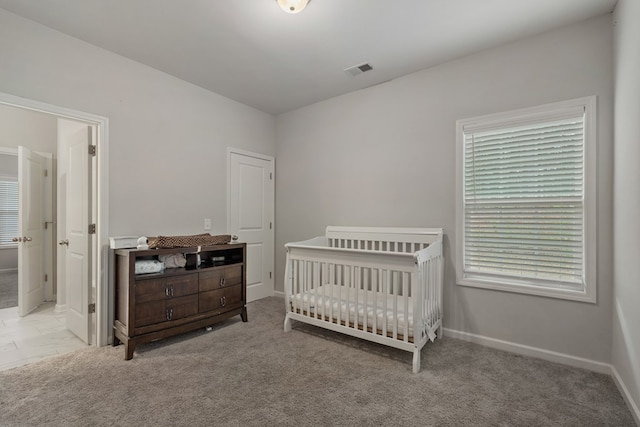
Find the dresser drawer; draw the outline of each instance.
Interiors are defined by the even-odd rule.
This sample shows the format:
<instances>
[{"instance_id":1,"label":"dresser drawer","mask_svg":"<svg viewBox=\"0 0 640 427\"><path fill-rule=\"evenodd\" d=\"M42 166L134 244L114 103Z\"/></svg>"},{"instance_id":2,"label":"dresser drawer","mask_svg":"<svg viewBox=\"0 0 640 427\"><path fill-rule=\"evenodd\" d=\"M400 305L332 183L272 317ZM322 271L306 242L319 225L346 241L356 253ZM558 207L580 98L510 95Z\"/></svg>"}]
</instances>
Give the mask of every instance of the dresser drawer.
<instances>
[{"instance_id":1,"label":"dresser drawer","mask_svg":"<svg viewBox=\"0 0 640 427\"><path fill-rule=\"evenodd\" d=\"M208 271L203 271L199 272L199 288L200 292L218 289L225 287L238 285L242 283L242 265L236 265L227 267L212 269Z\"/></svg>"},{"instance_id":2,"label":"dresser drawer","mask_svg":"<svg viewBox=\"0 0 640 427\"><path fill-rule=\"evenodd\" d=\"M135 280L135 295L137 304L151 301L169 299L198 293L198 276L196 272L193 274L160 278Z\"/></svg>"},{"instance_id":3,"label":"dresser drawer","mask_svg":"<svg viewBox=\"0 0 640 427\"><path fill-rule=\"evenodd\" d=\"M142 303L137 303L135 307L136 327L140 327L152 324L175 320L197 314L198 312L198 294Z\"/></svg>"},{"instance_id":4,"label":"dresser drawer","mask_svg":"<svg viewBox=\"0 0 640 427\"><path fill-rule=\"evenodd\" d=\"M242 286L238 285L239 286L231 286L216 290L203 292L199 294L199 312L202 313L212 311L217 311L221 312L235 308L244 305L242 290Z\"/></svg>"}]
</instances>

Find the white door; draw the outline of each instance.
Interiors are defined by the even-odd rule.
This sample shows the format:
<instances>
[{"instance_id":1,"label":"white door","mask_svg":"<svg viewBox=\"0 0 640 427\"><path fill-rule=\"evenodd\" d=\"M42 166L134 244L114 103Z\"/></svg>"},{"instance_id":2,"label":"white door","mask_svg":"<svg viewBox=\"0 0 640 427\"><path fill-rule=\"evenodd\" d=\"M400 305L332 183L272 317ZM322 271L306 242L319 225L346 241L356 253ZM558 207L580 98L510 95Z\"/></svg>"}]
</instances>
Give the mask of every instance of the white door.
<instances>
[{"instance_id":1,"label":"white door","mask_svg":"<svg viewBox=\"0 0 640 427\"><path fill-rule=\"evenodd\" d=\"M18 169L19 189L19 224L18 263L19 315L24 317L44 301L44 240L45 212L44 202L45 158L21 145L18 149L19 165Z\"/></svg>"},{"instance_id":2,"label":"white door","mask_svg":"<svg viewBox=\"0 0 640 427\"><path fill-rule=\"evenodd\" d=\"M89 344L91 317L89 310L89 305L91 298L91 244L92 236L89 232L89 228L91 216L91 164L89 150L92 140L92 133L93 129L89 126L84 126L67 137L65 146L67 171L66 182L66 223L65 235L61 239L60 244L66 245L65 276L65 283L58 286L66 286L67 311L66 312L67 328L85 342Z\"/></svg>"},{"instance_id":3,"label":"white door","mask_svg":"<svg viewBox=\"0 0 640 427\"><path fill-rule=\"evenodd\" d=\"M238 242L246 242L247 248L246 270L247 274L247 302L273 295L274 289L273 267L274 263L274 232L273 228L274 210L274 182L273 171L274 159L270 157L238 150L228 149L228 234L238 235Z\"/></svg>"}]
</instances>

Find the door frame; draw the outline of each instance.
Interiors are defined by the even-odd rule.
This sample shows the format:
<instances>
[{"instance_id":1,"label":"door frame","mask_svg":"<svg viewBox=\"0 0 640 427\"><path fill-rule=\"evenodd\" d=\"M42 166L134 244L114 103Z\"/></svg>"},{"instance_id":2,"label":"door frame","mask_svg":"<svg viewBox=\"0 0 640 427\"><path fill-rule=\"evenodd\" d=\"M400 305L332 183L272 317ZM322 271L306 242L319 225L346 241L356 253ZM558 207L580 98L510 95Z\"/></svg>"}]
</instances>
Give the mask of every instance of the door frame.
<instances>
[{"instance_id":1,"label":"door frame","mask_svg":"<svg viewBox=\"0 0 640 427\"><path fill-rule=\"evenodd\" d=\"M273 197L272 210L269 214L272 219L273 217L273 227L271 230L272 240L273 246L271 247L273 264L270 270L274 273L273 282L273 289L275 293L275 227L276 229L275 220L275 157L232 147L227 147L227 189L226 193L227 217L227 232L230 232L231 220L231 158L232 154L238 154L244 156L251 157L271 162L273 177Z\"/></svg>"},{"instance_id":2,"label":"door frame","mask_svg":"<svg viewBox=\"0 0 640 427\"><path fill-rule=\"evenodd\" d=\"M96 346L105 346L112 342L113 332L111 327L113 320L114 297L109 276L108 207L109 181L108 176L109 119L106 117L12 95L0 92L0 104L53 115L57 117L83 122L97 127L96 153L96 162L97 170L95 174L96 179L92 181L93 190L96 195L96 238L92 256L97 267L92 273L92 280L95 284L96 290Z\"/></svg>"}]
</instances>

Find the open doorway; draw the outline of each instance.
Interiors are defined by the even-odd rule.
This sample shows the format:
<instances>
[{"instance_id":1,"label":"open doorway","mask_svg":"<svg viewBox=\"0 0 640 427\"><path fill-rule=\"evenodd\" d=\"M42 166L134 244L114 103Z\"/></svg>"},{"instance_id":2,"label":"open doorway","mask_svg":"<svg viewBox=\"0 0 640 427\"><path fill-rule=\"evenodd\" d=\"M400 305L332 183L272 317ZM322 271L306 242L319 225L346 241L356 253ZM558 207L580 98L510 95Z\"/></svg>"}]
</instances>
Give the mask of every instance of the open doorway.
<instances>
[{"instance_id":1,"label":"open doorway","mask_svg":"<svg viewBox=\"0 0 640 427\"><path fill-rule=\"evenodd\" d=\"M68 313L82 311L85 316L85 340L95 345L107 345L110 339L108 324L109 320L109 293L106 275L108 264L106 214L106 179L106 159L97 162L96 156L106 142L107 119L101 117L53 106L0 93L0 123L5 112L10 125L0 127L0 147L7 146L16 151L18 145L28 146L32 151L52 153L46 172L56 183L47 203L55 204L64 211L42 221L49 233L42 256L53 266L39 279L44 283L43 304L37 304L38 308L27 315L29 322L28 333L32 336L37 328L52 329L69 324ZM83 271L90 272L84 281L87 287L76 294L74 289L69 293L69 277L65 277L64 253L69 247L57 244L63 241L76 239L76 235L69 237L69 232L81 229L88 244L85 259L80 263ZM66 180L70 169L85 175L79 180L70 180L81 185L71 185L71 190L84 192L86 210L80 216L86 218L85 225L78 226L77 221L69 226L64 209L67 205L65 200ZM14 277L20 273L15 263L15 251L0 249L0 273L11 273ZM81 133L86 145L83 150L69 151L59 145L73 132ZM56 319L46 322L49 326L34 327L36 318L42 319L49 309ZM10 315L4 312L0 314L0 322L11 323ZM78 255L74 252L71 269L78 263ZM79 156L73 153L80 152L87 154L87 147L89 152L87 156ZM60 169L60 161L66 162ZM23 275L28 276L31 268ZM77 275L71 274L71 281ZM73 156L73 160L68 160L69 155ZM81 165L74 168L69 165Z\"/></svg>"}]
</instances>

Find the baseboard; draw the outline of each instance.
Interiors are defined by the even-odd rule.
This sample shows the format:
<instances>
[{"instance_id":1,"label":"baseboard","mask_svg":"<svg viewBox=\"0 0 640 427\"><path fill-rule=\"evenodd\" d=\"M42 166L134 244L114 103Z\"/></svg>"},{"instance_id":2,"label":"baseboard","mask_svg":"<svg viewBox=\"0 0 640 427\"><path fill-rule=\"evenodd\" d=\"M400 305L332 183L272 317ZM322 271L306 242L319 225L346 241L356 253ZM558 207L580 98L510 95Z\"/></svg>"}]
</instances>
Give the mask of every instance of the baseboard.
<instances>
[{"instance_id":1,"label":"baseboard","mask_svg":"<svg viewBox=\"0 0 640 427\"><path fill-rule=\"evenodd\" d=\"M9 269L0 269L0 273L9 272L17 272L18 270L18 268L11 268Z\"/></svg>"},{"instance_id":2,"label":"baseboard","mask_svg":"<svg viewBox=\"0 0 640 427\"><path fill-rule=\"evenodd\" d=\"M628 407L634 418L637 425L640 426L640 409L636 403L633 399L628 389L619 374L615 366L611 366L611 374L617 387L621 393Z\"/></svg>"},{"instance_id":3,"label":"baseboard","mask_svg":"<svg viewBox=\"0 0 640 427\"><path fill-rule=\"evenodd\" d=\"M285 296L284 292L282 291L274 291L274 295L273 296L281 298L284 298Z\"/></svg>"},{"instance_id":4,"label":"baseboard","mask_svg":"<svg viewBox=\"0 0 640 427\"><path fill-rule=\"evenodd\" d=\"M56 313L63 313L67 311L67 305L65 304L56 304L54 311Z\"/></svg>"},{"instance_id":5,"label":"baseboard","mask_svg":"<svg viewBox=\"0 0 640 427\"><path fill-rule=\"evenodd\" d=\"M489 347L513 353L534 357L553 362L581 368L600 373L612 375L612 366L609 364L592 360L552 351L524 345L474 334L455 330L443 327L445 336L447 336L483 345Z\"/></svg>"}]
</instances>

